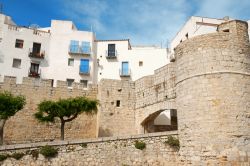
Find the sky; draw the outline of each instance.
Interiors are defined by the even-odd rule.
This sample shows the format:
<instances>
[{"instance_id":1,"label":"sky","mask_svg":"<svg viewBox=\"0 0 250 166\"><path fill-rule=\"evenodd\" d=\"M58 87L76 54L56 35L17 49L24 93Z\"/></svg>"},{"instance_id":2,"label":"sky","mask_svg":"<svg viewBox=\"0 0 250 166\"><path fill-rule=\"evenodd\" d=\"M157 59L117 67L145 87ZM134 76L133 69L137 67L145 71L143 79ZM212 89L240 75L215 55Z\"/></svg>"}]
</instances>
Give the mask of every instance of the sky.
<instances>
[{"instance_id":1,"label":"sky","mask_svg":"<svg viewBox=\"0 0 250 166\"><path fill-rule=\"evenodd\" d=\"M35 23L41 27L49 27L51 19L60 20L70 20L74 22L78 29L89 31L92 29L95 33L97 39L130 39L131 45L156 45L166 47L180 29L191 16L199 16L215 18L223 18L224 16L228 16L232 18L244 20L250 20L250 0L0 0L3 5L3 13L12 17L17 25L28 26Z\"/></svg>"}]
</instances>

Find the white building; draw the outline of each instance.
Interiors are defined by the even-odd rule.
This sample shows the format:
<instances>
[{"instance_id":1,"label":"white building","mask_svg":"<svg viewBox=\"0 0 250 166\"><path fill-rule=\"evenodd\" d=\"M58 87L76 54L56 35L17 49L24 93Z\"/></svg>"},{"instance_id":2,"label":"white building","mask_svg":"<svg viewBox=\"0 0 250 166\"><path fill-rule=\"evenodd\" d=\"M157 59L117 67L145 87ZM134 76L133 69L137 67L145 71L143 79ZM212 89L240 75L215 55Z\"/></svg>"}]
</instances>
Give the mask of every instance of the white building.
<instances>
[{"instance_id":1,"label":"white building","mask_svg":"<svg viewBox=\"0 0 250 166\"><path fill-rule=\"evenodd\" d=\"M14 22L12 21L10 17L0 14L0 78L2 82L4 75L13 76L17 77L17 83L21 83L23 77L31 76L34 77L43 77L43 72L44 68L48 66L47 62L48 58L49 47L50 33L34 29L31 29L26 27L22 27L16 26Z\"/></svg>"},{"instance_id":2,"label":"white building","mask_svg":"<svg viewBox=\"0 0 250 166\"><path fill-rule=\"evenodd\" d=\"M76 26L70 21L51 20L51 27L37 29L17 26L11 19L10 17L0 14L0 35L1 40L0 45L0 75L2 80L5 75L17 77L18 83L22 83L22 78L28 76L32 77L50 79L54 80L54 86L56 86L56 81L59 80L67 81L70 88L73 82L82 82L85 88L89 84L97 84L102 78L117 79L126 79L135 80L147 75L153 74L155 69L163 66L169 62L166 49L153 46L142 46L132 47L128 39L122 40L96 40L93 32L83 31L77 30Z\"/></svg>"},{"instance_id":3,"label":"white building","mask_svg":"<svg viewBox=\"0 0 250 166\"><path fill-rule=\"evenodd\" d=\"M122 40L96 40L97 49L98 69L98 81L104 78L113 79L125 79L136 80L144 76L153 74L154 70L165 65L169 62L166 49L153 46L131 46L128 38Z\"/></svg>"},{"instance_id":4,"label":"white building","mask_svg":"<svg viewBox=\"0 0 250 166\"><path fill-rule=\"evenodd\" d=\"M85 87L89 84L96 84L97 82L96 71L97 73L96 66L96 49L94 43L95 37L93 32L83 31L79 31L74 24L70 21L51 20L51 27L42 29L49 31L51 35L50 38L49 62L44 74L44 78L49 78L55 80L63 80L68 82L68 86L72 86L72 82L79 82L83 83Z\"/></svg>"},{"instance_id":5,"label":"white building","mask_svg":"<svg viewBox=\"0 0 250 166\"><path fill-rule=\"evenodd\" d=\"M217 28L218 25L230 19L227 16L223 19L219 19L202 17L192 16L184 25L178 32L171 42L171 46L172 52L176 46L180 43L189 38L193 38L192 37L204 34L216 32Z\"/></svg>"}]
</instances>

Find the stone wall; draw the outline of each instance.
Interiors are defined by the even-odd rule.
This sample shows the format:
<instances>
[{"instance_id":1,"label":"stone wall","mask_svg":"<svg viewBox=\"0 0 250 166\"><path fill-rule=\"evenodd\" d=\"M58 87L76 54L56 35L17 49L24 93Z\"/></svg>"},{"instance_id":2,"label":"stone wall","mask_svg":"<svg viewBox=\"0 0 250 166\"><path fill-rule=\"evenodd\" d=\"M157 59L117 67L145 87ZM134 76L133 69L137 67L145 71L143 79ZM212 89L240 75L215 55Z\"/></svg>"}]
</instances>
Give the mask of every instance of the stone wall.
<instances>
[{"instance_id":1,"label":"stone wall","mask_svg":"<svg viewBox=\"0 0 250 166\"><path fill-rule=\"evenodd\" d=\"M66 98L78 96L85 96L91 98L96 99L97 95L97 87L90 87L89 90L84 90L82 84L74 83L72 89L68 89L66 82L62 81L57 81L57 87L51 87L52 83L51 80L41 80L33 78L23 78L22 84L16 84L16 79L13 77L5 77L3 82L0 83L0 91L7 90L16 95L20 94L26 96L26 104L23 110L19 111L16 115L10 118L6 123L4 129L4 136L5 144L15 143L32 142L60 139L60 123L52 124L44 124L40 123L34 118L33 114L36 112L37 104L44 100L56 100L60 98ZM97 136L96 121L96 115L89 116L82 114L78 118L71 122L65 124L65 139L67 140L71 139L90 138Z\"/></svg>"},{"instance_id":2,"label":"stone wall","mask_svg":"<svg viewBox=\"0 0 250 166\"><path fill-rule=\"evenodd\" d=\"M72 166L78 165L85 166L94 166L99 165L108 166L143 165L153 165L166 166L164 165L174 166L178 165L178 151L172 148L167 144L165 142L170 134L171 135L177 138L177 132L165 132L161 133L157 133L142 135L123 137L114 137L94 139L88 140L68 141L36 143L31 144L2 146L0 148L0 154L11 154L15 152L21 152L26 153L30 150L35 150L42 146L49 145L55 146L59 151L57 158L46 159L40 153L37 159L33 158L32 155L25 155L22 159L18 160L11 158L6 159L6 160L0 164L4 166L11 165L21 166L23 165L40 166L44 165L49 166L73 165ZM146 145L146 149L140 150L135 148L135 140L143 141Z\"/></svg>"},{"instance_id":3,"label":"stone wall","mask_svg":"<svg viewBox=\"0 0 250 166\"><path fill-rule=\"evenodd\" d=\"M176 49L175 55L176 57L176 92L177 96L176 103L178 113L179 135L181 147L180 152L182 160L189 161L195 165L219 164L221 162L232 165L249 164L250 160L250 121L249 117L250 109L250 50L246 23L241 21L231 21L222 24L218 28L219 32L195 37L182 42Z\"/></svg>"},{"instance_id":4,"label":"stone wall","mask_svg":"<svg viewBox=\"0 0 250 166\"><path fill-rule=\"evenodd\" d=\"M113 136L128 135L135 134L135 113L134 106L135 102L134 87L134 82L127 80L120 81L118 80L105 79L100 81L98 88L98 98L100 102L99 112L98 119L99 132L98 137L107 136Z\"/></svg>"},{"instance_id":5,"label":"stone wall","mask_svg":"<svg viewBox=\"0 0 250 166\"><path fill-rule=\"evenodd\" d=\"M136 106L135 104L136 120L136 125L137 133L144 133L144 129L142 128L141 123L146 118L152 114L158 111L161 111L167 109L176 109L175 102L176 95L175 90L175 63L171 63L156 70L155 69L155 74L151 76L144 77L136 81L135 82Z\"/></svg>"}]
</instances>

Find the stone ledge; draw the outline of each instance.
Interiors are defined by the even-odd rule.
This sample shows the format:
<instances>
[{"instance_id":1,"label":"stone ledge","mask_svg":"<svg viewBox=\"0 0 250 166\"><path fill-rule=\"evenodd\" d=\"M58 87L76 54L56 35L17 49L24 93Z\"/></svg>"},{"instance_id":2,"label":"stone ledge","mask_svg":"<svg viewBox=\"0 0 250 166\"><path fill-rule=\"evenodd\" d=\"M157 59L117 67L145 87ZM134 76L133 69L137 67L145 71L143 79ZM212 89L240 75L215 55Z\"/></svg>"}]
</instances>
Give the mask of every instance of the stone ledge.
<instances>
[{"instance_id":1,"label":"stone ledge","mask_svg":"<svg viewBox=\"0 0 250 166\"><path fill-rule=\"evenodd\" d=\"M12 150L23 149L36 148L41 147L46 145L55 146L70 145L86 143L97 143L111 141L116 141L130 139L136 139L153 137L157 137L173 135L178 135L178 131L169 131L167 132L161 132L153 133L143 134L128 136L124 136L106 137L95 138L89 139L85 139L65 141L59 141L61 140L50 142L42 142L34 143L20 144L8 145L4 145L0 146L0 151Z\"/></svg>"}]
</instances>

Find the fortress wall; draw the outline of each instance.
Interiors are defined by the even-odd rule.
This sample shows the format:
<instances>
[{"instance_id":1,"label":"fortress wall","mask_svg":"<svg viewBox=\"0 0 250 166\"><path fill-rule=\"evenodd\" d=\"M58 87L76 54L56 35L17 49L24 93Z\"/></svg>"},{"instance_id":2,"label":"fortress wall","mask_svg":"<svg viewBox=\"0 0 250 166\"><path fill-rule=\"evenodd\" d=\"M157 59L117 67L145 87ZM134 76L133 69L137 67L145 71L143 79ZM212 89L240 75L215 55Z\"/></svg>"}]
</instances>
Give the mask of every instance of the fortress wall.
<instances>
[{"instance_id":1,"label":"fortress wall","mask_svg":"<svg viewBox=\"0 0 250 166\"><path fill-rule=\"evenodd\" d=\"M60 98L66 98L80 96L85 96L91 98L96 99L97 93L97 87L93 86L88 89L90 90L83 90L83 85L79 84L74 84L72 89L68 89L66 82L60 80L57 84L57 87L51 87L51 80L39 80L32 78L24 78L22 84L16 84L16 78L12 77L5 77L3 82L0 83L0 92L5 90L9 91L15 95L24 95L26 98L26 104L23 110L19 111L16 115L7 120L4 129L4 139L6 144L15 143L32 142L53 140L60 139L60 123L52 124L44 124L40 123L34 118L33 114L36 112L37 106L41 101L46 100L57 100ZM96 137L97 132L96 125L97 115L89 116L82 114L78 118L71 122L65 124L65 140L71 139L90 138Z\"/></svg>"},{"instance_id":2,"label":"fortress wall","mask_svg":"<svg viewBox=\"0 0 250 166\"><path fill-rule=\"evenodd\" d=\"M237 165L249 163L250 159L250 122L249 118L250 104L250 57L249 44L247 30L247 23L240 21L230 21L218 27L219 32L195 37L185 41L178 46L175 53L176 61L176 92L177 96L176 101L177 110L178 114L179 134L181 148L180 150L181 160L189 161L195 165L220 164L220 163ZM229 32L222 31L225 27L229 29Z\"/></svg>"},{"instance_id":3,"label":"fortress wall","mask_svg":"<svg viewBox=\"0 0 250 166\"><path fill-rule=\"evenodd\" d=\"M11 158L6 159L4 162L0 162L2 166L13 165L32 165L41 166L45 165L52 166L71 165L92 166L102 165L115 166L123 166L127 165L131 166L146 165L163 165L174 166L178 165L178 152L167 144L165 142L168 136L178 137L176 132L164 132L162 133L155 133L135 136L121 137L114 137L93 139L89 140L67 141L43 142L30 145L30 144L11 145L5 146L0 147L0 154L8 153L8 154L20 152L25 153L29 152L29 150L39 150L40 146L44 146L47 144L51 145L58 149L58 153L57 157L48 159L44 158L40 153L37 159L28 154L23 157L22 159L18 160ZM135 148L135 141L143 141L146 145L146 149L140 150Z\"/></svg>"},{"instance_id":4,"label":"fortress wall","mask_svg":"<svg viewBox=\"0 0 250 166\"><path fill-rule=\"evenodd\" d=\"M124 80L120 81L120 80L105 79L100 81L98 88L98 98L100 102L99 113L98 115L99 137L107 136L111 136L130 135L135 133L135 113L134 109L135 101L135 96L134 92L135 88L134 86L134 82L128 80ZM118 106L118 100L121 103Z\"/></svg>"},{"instance_id":5,"label":"fortress wall","mask_svg":"<svg viewBox=\"0 0 250 166\"><path fill-rule=\"evenodd\" d=\"M136 106L135 104L136 120L136 125L137 133L142 133L144 132L142 126L141 127L141 122L151 114L160 110L169 109L176 109L175 100L176 96L175 89L175 67L174 63L170 63L170 64L156 70L154 75L149 77L145 77L136 81L135 82Z\"/></svg>"}]
</instances>

